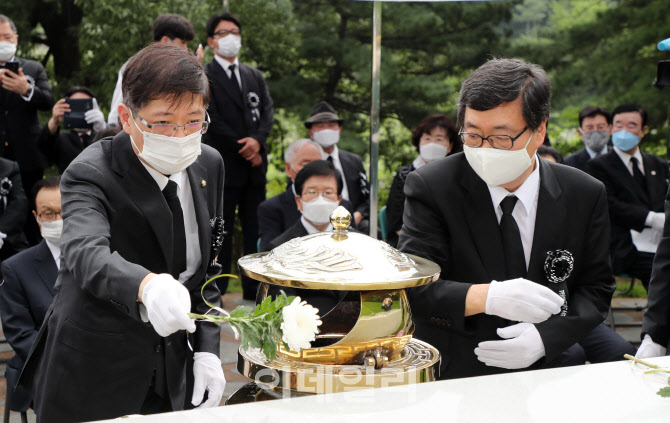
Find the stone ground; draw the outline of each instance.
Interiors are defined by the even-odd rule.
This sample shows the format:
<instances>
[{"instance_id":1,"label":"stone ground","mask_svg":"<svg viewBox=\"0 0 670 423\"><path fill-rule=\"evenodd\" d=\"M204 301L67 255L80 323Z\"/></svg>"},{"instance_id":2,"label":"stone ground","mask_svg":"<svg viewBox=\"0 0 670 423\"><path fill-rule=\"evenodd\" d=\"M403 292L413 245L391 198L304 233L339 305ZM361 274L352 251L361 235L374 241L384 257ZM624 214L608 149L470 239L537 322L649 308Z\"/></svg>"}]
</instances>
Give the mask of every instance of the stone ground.
<instances>
[{"instance_id":1,"label":"stone ground","mask_svg":"<svg viewBox=\"0 0 670 423\"><path fill-rule=\"evenodd\" d=\"M227 383L221 405L234 392L249 381L236 370L237 360L237 353L239 342L235 340L229 325L223 325L221 332L221 359ZM614 311L614 318L616 325L641 322L643 311ZM239 305L246 305L253 306L253 302L242 299L241 292L226 294L223 298L223 308L230 311ZM625 339L637 346L640 341L640 326L616 327L617 332ZM612 307L646 307L646 298L615 298L612 303ZM0 376L0 416L3 415L6 395L6 380ZM9 358L14 354L6 343L1 343L0 348L0 360ZM11 413L10 421L20 421L18 413ZM29 410L28 417L28 422L35 422L35 415ZM3 362L0 366L0 375L4 375L5 366Z\"/></svg>"}]
</instances>

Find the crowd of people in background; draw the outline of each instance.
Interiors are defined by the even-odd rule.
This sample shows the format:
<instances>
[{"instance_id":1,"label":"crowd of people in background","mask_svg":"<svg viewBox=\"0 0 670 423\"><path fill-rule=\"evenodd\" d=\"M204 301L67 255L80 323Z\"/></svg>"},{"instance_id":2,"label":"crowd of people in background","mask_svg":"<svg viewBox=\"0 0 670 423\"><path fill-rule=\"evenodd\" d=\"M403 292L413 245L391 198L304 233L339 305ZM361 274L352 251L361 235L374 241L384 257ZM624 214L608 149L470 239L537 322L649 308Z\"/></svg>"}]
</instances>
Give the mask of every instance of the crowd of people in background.
<instances>
[{"instance_id":1,"label":"crowd of people in background","mask_svg":"<svg viewBox=\"0 0 670 423\"><path fill-rule=\"evenodd\" d=\"M612 273L594 275L579 266L576 271L585 278L580 284L592 283L587 278L626 274L640 279L649 294L649 311L644 315L643 339L638 356L664 355L670 338L670 241L664 237L666 214L663 206L668 192L668 164L659 157L640 151L640 144L647 130L647 112L639 104L621 103L610 112L602 106L586 106L579 114L578 131L585 147L565 159L548 143L546 120L533 126L528 122L513 134L507 128L490 130L487 138L472 115L465 122L462 109L455 120L443 114L426 115L413 130L411 140L417 158L399 168L390 187L384 222L387 243L437 261L452 262L444 256L477 263L470 242L451 240L471 224L468 216L459 216L453 204L470 201L455 189L447 198L431 198L432 184L462 184L454 172L440 172L435 162L450 169L464 168L466 156L472 167L473 161L490 159L476 156L475 150L491 150L493 153L516 148L515 142L533 143L540 132L543 136L535 152L543 164L550 161L562 166L542 168L570 181L557 183L557 191L574 189L576 192L586 173L604 184L607 199L592 205L591 213L609 215L610 226L600 228L612 240L605 246L612 265ZM268 251L296 237L331 230L329 216L341 204L352 214L352 230L369 233L370 215L370 190L362 157L338 147L345 122L329 103L317 100L304 122L304 137L293 142L285 150L286 191L266 199L269 139L274 119L272 95L260 70L239 61L244 25L230 13L216 14L206 22L207 42L215 58L203 66L209 83L209 100L202 142L214 148L223 157L224 171L222 230L226 233L218 258L223 273L231 273L232 240L237 218L242 230L243 254ZM40 63L15 56L19 34L9 16L0 15L0 260L5 283L0 287L0 308L4 332L17 356L7 366L8 385L15 386L23 363L54 295L62 251L58 245L62 228L59 176L45 177L45 168L56 167L58 175L66 174L71 163L84 151L99 140L121 135L124 76L129 61L120 68L110 110L106 119L99 107L95 94L85 86L69 87L64 98L54 100L45 70ZM600 320L596 328L569 337L570 345L546 345L546 357L563 365L593 363L622 359L623 354L635 354L635 348L602 322L600 299L592 312L583 311L585 320ZM423 309L417 313L418 335L434 341L444 354L461 357L462 351L436 340L443 327L463 326L463 316L434 314L436 299L449 304L466 292L454 286L447 302L432 284L423 291L424 298L412 297ZM153 22L153 40L187 50L196 33L189 21L178 15L161 15ZM139 120L153 135L173 136L179 127L129 111L136 126ZM63 125L71 111L71 100L91 100L79 126ZM24 411L30 404L30 393L18 389L10 399L10 408ZM326 311L340 300L336 293L311 297L317 307ZM478 338L459 338L460 346L479 348L479 362L489 360L485 347L476 345ZM259 282L249 279L242 280L243 298L254 300ZM438 232L452 243L446 244L426 233L428 222L442 223ZM474 169L491 188L506 177ZM488 370L477 361L475 356L466 359L474 373L483 374ZM589 232L588 220L567 222L579 233ZM158 170L169 176L172 162L170 157L153 157L166 166ZM443 267L443 278L464 276L451 266ZM51 110L51 117L45 125L40 124L38 112ZM481 331L490 331L498 324L481 320ZM216 280L222 296L229 285L225 278ZM464 376L452 367L444 373L455 377ZM203 62L203 47L196 49L197 60ZM425 237L436 241L430 247L420 241ZM509 270L504 278L524 277ZM602 263L584 257L584 261L599 267ZM561 327L539 330L543 336ZM496 318L518 320L499 312ZM587 185L597 198L597 185ZM425 216L425 205L436 208ZM506 212L500 209L498 219L501 223ZM530 273L532 263L530 256L525 258ZM411 221L404 221L410 206Z\"/></svg>"}]
</instances>

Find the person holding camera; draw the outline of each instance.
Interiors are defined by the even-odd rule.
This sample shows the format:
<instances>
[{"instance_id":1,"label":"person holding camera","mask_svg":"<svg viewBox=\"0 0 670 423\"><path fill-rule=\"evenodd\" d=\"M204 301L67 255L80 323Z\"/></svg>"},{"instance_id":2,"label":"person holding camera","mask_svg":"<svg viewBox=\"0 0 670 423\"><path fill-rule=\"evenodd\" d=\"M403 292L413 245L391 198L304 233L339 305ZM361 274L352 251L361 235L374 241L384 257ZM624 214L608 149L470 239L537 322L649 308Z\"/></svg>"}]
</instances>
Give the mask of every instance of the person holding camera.
<instances>
[{"instance_id":1,"label":"person holding camera","mask_svg":"<svg viewBox=\"0 0 670 423\"><path fill-rule=\"evenodd\" d=\"M40 151L47 159L49 165L56 165L61 175L71 162L87 147L95 140L97 135L107 127L104 115L99 108L95 95L85 86L73 86L66 92L65 97L56 102L52 110L52 116L41 132L38 143ZM93 107L85 111L81 117L73 118L74 114L70 115L73 111L71 105L74 101L90 102L84 107ZM61 123L66 128L72 129L66 132L60 130Z\"/></svg>"}]
</instances>

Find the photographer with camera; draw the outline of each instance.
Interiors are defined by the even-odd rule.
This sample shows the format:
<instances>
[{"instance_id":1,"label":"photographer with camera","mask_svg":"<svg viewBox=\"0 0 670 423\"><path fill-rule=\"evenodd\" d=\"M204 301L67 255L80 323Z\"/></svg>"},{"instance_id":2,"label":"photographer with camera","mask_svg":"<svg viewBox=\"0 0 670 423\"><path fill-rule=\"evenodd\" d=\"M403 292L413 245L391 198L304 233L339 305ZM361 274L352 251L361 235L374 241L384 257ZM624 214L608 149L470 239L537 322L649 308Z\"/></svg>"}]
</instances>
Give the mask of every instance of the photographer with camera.
<instances>
[{"instance_id":1,"label":"photographer with camera","mask_svg":"<svg viewBox=\"0 0 670 423\"><path fill-rule=\"evenodd\" d=\"M49 165L55 164L58 168L61 175L71 162L87 147L96 139L96 135L105 130L107 126L104 115L100 110L95 95L85 86L74 86L69 88L64 97L55 104L52 110L52 116L40 134L39 143L40 152L46 156ZM61 131L61 123L64 129L70 129L70 131Z\"/></svg>"}]
</instances>

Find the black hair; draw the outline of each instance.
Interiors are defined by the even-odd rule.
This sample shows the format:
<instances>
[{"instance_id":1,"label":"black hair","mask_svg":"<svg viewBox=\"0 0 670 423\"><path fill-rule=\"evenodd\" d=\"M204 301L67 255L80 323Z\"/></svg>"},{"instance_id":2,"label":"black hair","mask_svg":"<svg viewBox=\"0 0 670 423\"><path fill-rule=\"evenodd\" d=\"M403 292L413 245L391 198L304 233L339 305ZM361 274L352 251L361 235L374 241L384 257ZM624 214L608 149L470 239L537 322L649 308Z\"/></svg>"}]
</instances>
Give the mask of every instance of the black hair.
<instances>
[{"instance_id":1,"label":"black hair","mask_svg":"<svg viewBox=\"0 0 670 423\"><path fill-rule=\"evenodd\" d=\"M49 176L39 180L33 185L31 192L33 203L34 206L37 195L41 189L60 189L60 185L61 175L56 175L54 176Z\"/></svg>"},{"instance_id":2,"label":"black hair","mask_svg":"<svg viewBox=\"0 0 670 423\"><path fill-rule=\"evenodd\" d=\"M445 131L450 143L452 147L449 154L453 154L462 151L462 143L459 141L457 128L450 118L445 115L439 114L435 114L424 117L416 127L412 129L412 143L419 152L420 139L424 133L430 134L435 128L441 128Z\"/></svg>"},{"instance_id":3,"label":"black hair","mask_svg":"<svg viewBox=\"0 0 670 423\"><path fill-rule=\"evenodd\" d=\"M608 110L602 107L592 106L587 106L580 111L579 116L579 126L581 127L584 119L588 117L594 117L598 115L602 115L606 120L608 124L611 124L611 119L612 117Z\"/></svg>"},{"instance_id":4,"label":"black hair","mask_svg":"<svg viewBox=\"0 0 670 423\"><path fill-rule=\"evenodd\" d=\"M195 38L195 31L191 23L187 19L180 15L176 14L163 14L155 19L152 27L153 39L155 41L160 41L163 36L168 36L172 41L176 38L189 42Z\"/></svg>"},{"instance_id":5,"label":"black hair","mask_svg":"<svg viewBox=\"0 0 670 423\"><path fill-rule=\"evenodd\" d=\"M305 182L312 176L323 176L336 178L337 186L337 192L340 196L344 185L343 184L340 172L336 169L332 163L326 160L316 160L305 165L296 176L294 183L295 187L295 191L298 196L302 195L302 190Z\"/></svg>"},{"instance_id":6,"label":"black hair","mask_svg":"<svg viewBox=\"0 0 670 423\"><path fill-rule=\"evenodd\" d=\"M642 123L641 127L643 128L647 125L648 116L647 112L644 108L639 105L635 103L624 103L618 106L613 110L611 118L613 122L615 115L630 112L636 112L640 114L642 118Z\"/></svg>"},{"instance_id":7,"label":"black hair","mask_svg":"<svg viewBox=\"0 0 670 423\"><path fill-rule=\"evenodd\" d=\"M204 106L208 106L210 96L209 83L206 75L196 56L185 50L167 43L152 43L131 57L125 67L122 84L123 102L136 112L143 108L150 102L164 96L168 96L168 101L178 101L185 95L193 97L201 95Z\"/></svg>"},{"instance_id":8,"label":"black hair","mask_svg":"<svg viewBox=\"0 0 670 423\"><path fill-rule=\"evenodd\" d=\"M65 92L65 97L70 97L76 93L83 93L90 96L91 98L95 98L95 96L92 91L88 88L84 86L72 86Z\"/></svg>"},{"instance_id":9,"label":"black hair","mask_svg":"<svg viewBox=\"0 0 670 423\"><path fill-rule=\"evenodd\" d=\"M564 164L564 160L562 154L556 149L550 146L546 145L541 145L537 150L537 155L541 157L547 155L551 156L555 159L556 163Z\"/></svg>"},{"instance_id":10,"label":"black hair","mask_svg":"<svg viewBox=\"0 0 670 423\"><path fill-rule=\"evenodd\" d=\"M239 20L233 15L229 13L221 13L223 14L218 14L211 16L208 20L206 24L206 32L208 37L214 37L214 31L221 21L229 21L233 23L237 26L241 34L242 26Z\"/></svg>"},{"instance_id":11,"label":"black hair","mask_svg":"<svg viewBox=\"0 0 670 423\"><path fill-rule=\"evenodd\" d=\"M513 102L520 97L522 104L522 115L525 122L531 130L537 130L544 120L548 120L550 113L551 85L547 75L540 65L528 63L519 59L494 59L487 62L474 71L462 85L458 102L458 124L463 127L466 107L479 111L485 111L493 109L504 103Z\"/></svg>"}]
</instances>

